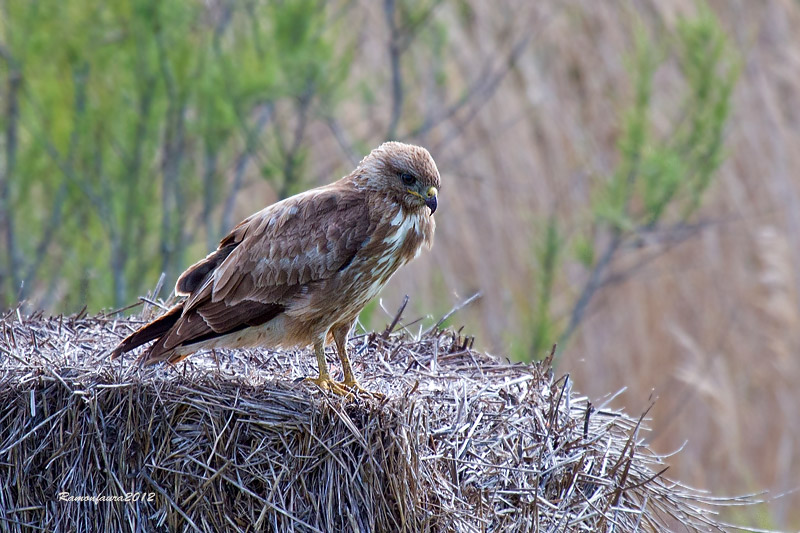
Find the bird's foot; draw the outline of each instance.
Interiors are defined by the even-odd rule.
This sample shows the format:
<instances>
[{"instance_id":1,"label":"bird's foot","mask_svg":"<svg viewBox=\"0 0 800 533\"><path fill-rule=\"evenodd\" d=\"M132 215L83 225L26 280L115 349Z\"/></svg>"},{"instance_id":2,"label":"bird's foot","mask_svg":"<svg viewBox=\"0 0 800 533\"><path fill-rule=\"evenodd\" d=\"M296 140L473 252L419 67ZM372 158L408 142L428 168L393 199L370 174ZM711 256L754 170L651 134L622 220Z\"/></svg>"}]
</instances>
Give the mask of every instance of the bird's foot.
<instances>
[{"instance_id":1,"label":"bird's foot","mask_svg":"<svg viewBox=\"0 0 800 533\"><path fill-rule=\"evenodd\" d=\"M369 391L365 389L359 384L355 380L342 382L333 381L330 377L318 377L316 378L305 378L304 381L316 384L321 389L348 398L352 398L356 394L372 397L380 400L386 397L382 394Z\"/></svg>"},{"instance_id":2,"label":"bird's foot","mask_svg":"<svg viewBox=\"0 0 800 533\"><path fill-rule=\"evenodd\" d=\"M323 377L321 376L317 378L305 378L305 381L316 384L321 390L328 391L341 396L353 395L344 384L335 381L328 377Z\"/></svg>"},{"instance_id":3,"label":"bird's foot","mask_svg":"<svg viewBox=\"0 0 800 533\"><path fill-rule=\"evenodd\" d=\"M365 389L354 379L350 380L346 380L341 384L349 390L359 393L363 395L375 398L382 401L385 397L383 394Z\"/></svg>"}]
</instances>

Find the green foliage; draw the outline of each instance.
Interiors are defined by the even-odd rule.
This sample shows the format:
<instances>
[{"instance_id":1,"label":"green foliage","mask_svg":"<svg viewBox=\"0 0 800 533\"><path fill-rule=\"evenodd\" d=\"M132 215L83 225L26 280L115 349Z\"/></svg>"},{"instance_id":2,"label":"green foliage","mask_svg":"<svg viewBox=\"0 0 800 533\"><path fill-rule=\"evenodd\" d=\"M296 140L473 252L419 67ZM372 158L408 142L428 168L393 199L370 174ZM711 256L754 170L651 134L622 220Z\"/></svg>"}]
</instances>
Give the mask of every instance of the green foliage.
<instances>
[{"instance_id":1,"label":"green foliage","mask_svg":"<svg viewBox=\"0 0 800 533\"><path fill-rule=\"evenodd\" d=\"M536 302L532 318L531 340L529 353L539 357L544 354L546 349L550 347L555 336L555 326L551 313L551 304L555 279L560 265L559 260L564 241L558 230L556 218L552 215L547 222L544 238L536 251L537 279L537 285Z\"/></svg>"},{"instance_id":2,"label":"green foliage","mask_svg":"<svg viewBox=\"0 0 800 533\"><path fill-rule=\"evenodd\" d=\"M734 60L718 21L708 8L701 5L695 18L681 20L667 48L659 52L643 31L638 31L632 65L634 84L634 102L626 113L619 145L620 159L615 176L599 189L594 206L597 224L607 224L617 233L635 232L644 227L651 227L663 221L671 209L675 216L670 220L685 220L696 211L723 157L722 143L724 126L730 110L730 97L739 73L738 63ZM679 107L682 116L676 120L672 131L660 136L654 132L650 115L654 76L658 68L672 54L684 75L686 85Z\"/></svg>"},{"instance_id":3,"label":"green foliage","mask_svg":"<svg viewBox=\"0 0 800 533\"><path fill-rule=\"evenodd\" d=\"M682 217L687 217L698 208L703 194L710 185L714 173L722 162L724 153L722 147L724 125L730 112L731 94L740 73L741 63L731 60L725 36L714 15L707 6L702 4L698 18L681 20L678 29L679 40L677 47L681 66L689 85L689 92L684 104L684 111L689 120L675 135L675 150L682 154L686 172L687 199L683 206Z\"/></svg>"},{"instance_id":4,"label":"green foliage","mask_svg":"<svg viewBox=\"0 0 800 533\"><path fill-rule=\"evenodd\" d=\"M635 48L630 61L633 88L630 106L623 112L618 147L619 160L614 173L597 187L591 205L592 225L572 237L575 258L586 270L586 282L576 295L567 322L553 321L551 307L557 251L565 246L558 241L552 221L542 239L544 243L537 254L537 292L535 309L530 318L533 340L528 357L542 355L546 347L557 338L562 346L579 325L592 298L606 281L613 258L631 247L625 244L637 242L642 233L658 229L663 232L682 227L697 210L723 158L723 132L730 110L731 95L739 73L739 66L713 13L704 5L699 5L697 16L681 20L665 44L658 44L641 28L635 34ZM681 112L668 132L657 132L652 115L654 83L658 70L672 59L680 69L685 83L677 106Z\"/></svg>"},{"instance_id":5,"label":"green foliage","mask_svg":"<svg viewBox=\"0 0 800 533\"><path fill-rule=\"evenodd\" d=\"M379 324L376 324L375 315L377 309L379 309L379 300L376 298L367 303L360 313L358 318L359 324L363 327L365 331L371 331Z\"/></svg>"},{"instance_id":6,"label":"green foliage","mask_svg":"<svg viewBox=\"0 0 800 533\"><path fill-rule=\"evenodd\" d=\"M35 295L44 307L60 298L59 308L122 306L152 287L160 272L167 271L167 288L186 264L187 247L198 230L207 234L206 247L214 243L232 222L226 200L239 191L225 173L228 168L244 169L257 152L279 145L278 165L268 175L282 195L297 191L305 159L304 128L286 128L294 116L259 112L279 107L300 108L307 118L321 108L328 112L336 105L353 57L346 41L333 39L337 23L331 23L322 0L257 1L208 7L205 3L174 0L125 0L117 2L94 0L44 0L37 2L6 2L0 25L0 87L5 88L15 74L21 79L21 88L13 97L17 112L12 115L5 104L0 115L2 132L15 132L18 142L0 157L0 175L7 179L8 195L0 209L5 209L16 234L12 246L0 250L0 306Z\"/></svg>"},{"instance_id":7,"label":"green foliage","mask_svg":"<svg viewBox=\"0 0 800 533\"><path fill-rule=\"evenodd\" d=\"M586 268L590 268L596 261L596 254L594 242L585 235L578 235L574 240L574 254L579 263Z\"/></svg>"},{"instance_id":8,"label":"green foliage","mask_svg":"<svg viewBox=\"0 0 800 533\"><path fill-rule=\"evenodd\" d=\"M631 219L629 209L634 183L637 177L643 149L647 142L649 133L649 112L652 93L652 81L658 64L657 55L652 43L644 31L640 29L636 34L636 45L631 68L634 81L634 103L624 114L622 134L618 144L620 162L615 173L604 188L600 189L598 199L595 204L595 210L598 220L609 224L618 231L631 230L634 223Z\"/></svg>"}]
</instances>

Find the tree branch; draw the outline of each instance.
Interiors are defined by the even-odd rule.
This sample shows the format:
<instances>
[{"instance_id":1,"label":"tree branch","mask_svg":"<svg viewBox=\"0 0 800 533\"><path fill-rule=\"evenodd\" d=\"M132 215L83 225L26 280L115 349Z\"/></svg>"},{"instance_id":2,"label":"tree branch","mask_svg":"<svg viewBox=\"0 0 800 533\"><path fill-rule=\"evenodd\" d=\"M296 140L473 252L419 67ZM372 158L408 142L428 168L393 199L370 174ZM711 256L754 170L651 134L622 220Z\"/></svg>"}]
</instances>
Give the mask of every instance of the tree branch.
<instances>
[{"instance_id":1,"label":"tree branch","mask_svg":"<svg viewBox=\"0 0 800 533\"><path fill-rule=\"evenodd\" d=\"M21 260L16 243L15 219L11 199L11 182L16 166L19 117L19 94L22 82L22 76L21 67L5 48L0 47L0 56L5 59L8 65L8 84L5 110L7 121L5 132L5 167L4 172L0 177L0 226L5 228L9 290L13 300L13 295L19 286L19 280L18 273ZM5 294L6 284L0 271L0 305L8 300Z\"/></svg>"},{"instance_id":2,"label":"tree branch","mask_svg":"<svg viewBox=\"0 0 800 533\"><path fill-rule=\"evenodd\" d=\"M525 32L511 48L508 55L498 69L493 74L489 68L486 76L479 77L463 99L452 106L439 118L411 133L412 136L423 135L444 121L456 115L463 108L471 104L469 111L464 118L456 123L452 129L453 133L438 143L433 149L439 151L457 137L466 125L473 120L478 113L491 98L501 83L514 66L532 39L533 33Z\"/></svg>"},{"instance_id":3,"label":"tree branch","mask_svg":"<svg viewBox=\"0 0 800 533\"><path fill-rule=\"evenodd\" d=\"M155 41L159 54L159 67L165 84L167 97L166 126L162 164L163 181L162 192L162 219L161 234L162 272L166 272L168 280L173 281L177 278L177 269L180 263L180 257L184 244L182 240L182 208L180 182L180 170L184 153L185 95L180 93L171 67L163 37L162 29L158 28L155 33ZM177 220L173 221L173 214L177 215Z\"/></svg>"},{"instance_id":4,"label":"tree branch","mask_svg":"<svg viewBox=\"0 0 800 533\"><path fill-rule=\"evenodd\" d=\"M251 130L243 120L242 123L242 128L245 134L245 149L241 155L237 158L236 163L234 177L231 189L226 199L221 217L220 228L220 232L226 232L230 230L232 226L232 218L237 195L243 184L244 175L252 156L256 150L258 139L272 116L273 110L273 106L270 102L261 106L255 126Z\"/></svg>"},{"instance_id":5,"label":"tree branch","mask_svg":"<svg viewBox=\"0 0 800 533\"><path fill-rule=\"evenodd\" d=\"M208 250L214 250L217 239L217 233L213 227L212 212L214 207L215 193L214 179L217 174L218 164L218 152L210 139L206 139L205 145L204 158L202 219L206 230L206 246Z\"/></svg>"},{"instance_id":6,"label":"tree branch","mask_svg":"<svg viewBox=\"0 0 800 533\"><path fill-rule=\"evenodd\" d=\"M138 74L141 81L137 88L138 98L138 109L136 127L134 132L133 147L124 178L127 182L127 193L123 206L122 242L123 249L130 251L135 258L144 259L148 255L138 253L139 243L143 237L145 216L142 216L141 184L140 180L145 147L148 136L148 122L151 115L156 87L156 74L149 70L146 64L147 52L139 41L137 48L139 59ZM139 272L143 269L137 268L134 272Z\"/></svg>"},{"instance_id":7,"label":"tree branch","mask_svg":"<svg viewBox=\"0 0 800 533\"><path fill-rule=\"evenodd\" d=\"M599 261L595 265L590 274L589 278L583 288L577 302L571 313L569 322L567 327L560 336L557 344L562 347L574 332L582 320L589 304L594 295L604 283L605 274L622 242L622 237L619 231L616 230Z\"/></svg>"},{"instance_id":8,"label":"tree branch","mask_svg":"<svg viewBox=\"0 0 800 533\"><path fill-rule=\"evenodd\" d=\"M442 4L442 0L434 0L426 9L424 13L411 24L406 26L403 30L403 34L398 45L401 53L405 52L412 42L414 37L419 31L430 19L433 12L438 6Z\"/></svg>"},{"instance_id":9,"label":"tree branch","mask_svg":"<svg viewBox=\"0 0 800 533\"><path fill-rule=\"evenodd\" d=\"M50 211L51 215L44 227L42 237L36 247L34 258L22 279L25 284L21 291L21 299L25 299L36 284L36 278L45 258L51 243L61 225L64 205L66 201L68 189L66 179L59 186L57 193ZM72 168L82 129L81 120L85 113L86 105L86 92L89 70L88 64L84 63L73 69L74 98L73 129L70 135L70 141L65 163Z\"/></svg>"},{"instance_id":10,"label":"tree branch","mask_svg":"<svg viewBox=\"0 0 800 533\"><path fill-rule=\"evenodd\" d=\"M358 164L360 160L360 158L353 147L352 143L348 138L346 133L338 120L332 116L327 116L325 119L326 124L334 136L343 152L351 164L354 166Z\"/></svg>"},{"instance_id":11,"label":"tree branch","mask_svg":"<svg viewBox=\"0 0 800 533\"><path fill-rule=\"evenodd\" d=\"M402 73L400 66L400 59L402 54L401 43L401 37L395 19L395 0L384 0L384 12L389 32L389 39L388 48L392 81L391 86L392 96L390 121L385 137L388 141L395 138L399 121L401 116L404 101Z\"/></svg>"},{"instance_id":12,"label":"tree branch","mask_svg":"<svg viewBox=\"0 0 800 533\"><path fill-rule=\"evenodd\" d=\"M559 338L558 344L563 346L579 325L594 294L606 283L605 274L616 253L620 248L626 236L619 227L615 226L612 230L612 235L609 243L600 259L594 266L591 273L571 314L568 326ZM625 216L629 216L634 183L638 174L643 144L641 141L630 156L630 168L626 176L626 185L623 209Z\"/></svg>"},{"instance_id":13,"label":"tree branch","mask_svg":"<svg viewBox=\"0 0 800 533\"><path fill-rule=\"evenodd\" d=\"M297 121L291 146L284 152L283 157L284 162L283 171L283 181L279 190L279 198L286 198L289 194L290 186L294 184L298 179L296 175L297 169L297 154L302 145L308 120L309 111L314 92L313 86L309 86L300 97L296 105L297 115Z\"/></svg>"},{"instance_id":14,"label":"tree branch","mask_svg":"<svg viewBox=\"0 0 800 533\"><path fill-rule=\"evenodd\" d=\"M107 226L110 248L110 266L112 278L112 294L114 307L118 308L123 306L126 299L127 287L125 273L125 266L127 262L128 252L123 245L120 230L120 225L115 217L113 208L114 194L110 181L105 172L104 163L103 144L98 133L94 143L94 173L101 185L100 203L100 211L106 214L103 218Z\"/></svg>"}]
</instances>

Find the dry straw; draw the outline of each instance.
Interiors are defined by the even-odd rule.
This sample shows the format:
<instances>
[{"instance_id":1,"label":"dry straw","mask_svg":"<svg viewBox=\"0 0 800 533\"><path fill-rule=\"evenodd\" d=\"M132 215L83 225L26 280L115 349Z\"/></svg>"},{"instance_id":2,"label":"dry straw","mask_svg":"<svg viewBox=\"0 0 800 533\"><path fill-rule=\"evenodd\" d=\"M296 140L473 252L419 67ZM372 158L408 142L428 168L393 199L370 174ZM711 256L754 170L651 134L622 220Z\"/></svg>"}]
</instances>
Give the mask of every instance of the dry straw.
<instances>
[{"instance_id":1,"label":"dry straw","mask_svg":"<svg viewBox=\"0 0 800 533\"><path fill-rule=\"evenodd\" d=\"M197 354L175 368L138 369L130 359L112 363L106 356L115 343L139 323L106 316L47 317L8 312L0 323L0 531L291 531L314 532L529 531L664 531L680 523L682 530L722 530L708 510L723 503L663 479L663 460L636 442L641 422L618 412L594 411L586 399L573 395L568 377L555 379L548 365L531 366L508 364L472 350L469 338L436 328L413 336L407 331L357 336L350 344L357 373L367 388L385 394L385 400L335 398L296 380L314 374L313 357L306 351L253 350ZM153 492L152 501L67 501L61 497L139 498Z\"/></svg>"}]
</instances>

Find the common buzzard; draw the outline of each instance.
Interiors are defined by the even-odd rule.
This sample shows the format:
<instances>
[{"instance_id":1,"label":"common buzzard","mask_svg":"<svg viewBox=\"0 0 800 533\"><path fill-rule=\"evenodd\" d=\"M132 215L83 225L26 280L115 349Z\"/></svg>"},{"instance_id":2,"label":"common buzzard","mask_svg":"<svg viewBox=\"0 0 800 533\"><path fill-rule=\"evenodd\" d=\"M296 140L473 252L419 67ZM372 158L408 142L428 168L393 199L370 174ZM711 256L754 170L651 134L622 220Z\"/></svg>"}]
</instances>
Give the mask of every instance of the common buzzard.
<instances>
[{"instance_id":1,"label":"common buzzard","mask_svg":"<svg viewBox=\"0 0 800 533\"><path fill-rule=\"evenodd\" d=\"M186 270L178 279L175 291L185 299L123 340L112 353L112 359L150 341L157 341L139 357L143 365L166 360L175 364L199 349L269 346L313 346L319 367L319 377L310 381L325 389L342 395L360 387L354 377L346 349L346 339L360 311L379 292L396 270L432 245L440 175L433 159L425 148L388 141L368 154L352 173L331 184L301 193L262 209L239 224L220 243L218 249ZM324 354L325 343L335 342L345 378L342 383L331 380Z\"/></svg>"}]
</instances>

